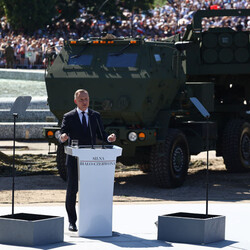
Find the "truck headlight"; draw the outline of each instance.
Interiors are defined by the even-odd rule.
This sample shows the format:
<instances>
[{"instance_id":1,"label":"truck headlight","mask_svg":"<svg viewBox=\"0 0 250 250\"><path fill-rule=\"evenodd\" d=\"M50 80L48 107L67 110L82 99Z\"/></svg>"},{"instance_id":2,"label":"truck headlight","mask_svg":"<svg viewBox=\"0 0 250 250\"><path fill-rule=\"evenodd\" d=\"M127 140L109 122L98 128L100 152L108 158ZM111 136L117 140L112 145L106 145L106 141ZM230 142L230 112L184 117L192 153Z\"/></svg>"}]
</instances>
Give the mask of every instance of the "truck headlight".
<instances>
[{"instance_id":1,"label":"truck headlight","mask_svg":"<svg viewBox=\"0 0 250 250\"><path fill-rule=\"evenodd\" d=\"M129 141L133 142L136 141L138 136L137 135L135 132L130 132L128 135L128 137Z\"/></svg>"},{"instance_id":2,"label":"truck headlight","mask_svg":"<svg viewBox=\"0 0 250 250\"><path fill-rule=\"evenodd\" d=\"M60 134L61 134L59 130L58 129L55 133L55 138L58 139L59 139Z\"/></svg>"}]
</instances>

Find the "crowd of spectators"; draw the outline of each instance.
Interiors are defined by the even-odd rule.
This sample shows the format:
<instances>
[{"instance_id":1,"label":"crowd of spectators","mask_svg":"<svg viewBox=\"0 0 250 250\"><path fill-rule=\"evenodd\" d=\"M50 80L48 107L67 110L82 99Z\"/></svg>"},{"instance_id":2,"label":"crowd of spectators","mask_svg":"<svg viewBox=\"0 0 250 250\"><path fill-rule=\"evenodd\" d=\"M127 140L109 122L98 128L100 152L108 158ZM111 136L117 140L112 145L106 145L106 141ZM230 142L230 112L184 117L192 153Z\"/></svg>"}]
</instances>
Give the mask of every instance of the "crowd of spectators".
<instances>
[{"instance_id":1,"label":"crowd of spectators","mask_svg":"<svg viewBox=\"0 0 250 250\"><path fill-rule=\"evenodd\" d=\"M155 8L143 11L130 12L124 8L123 13L123 18L119 17L115 17L105 18L102 14L95 16L87 12L85 8L80 8L78 18L74 19L74 23L70 23L63 19L55 22L43 30L39 30L32 36L13 33L5 17L1 17L0 34L0 67L7 66L5 51L10 42L13 49L14 59L13 68L43 68L46 58L46 54L58 54L63 45L63 41L69 39L77 39L82 38L86 39L90 37L98 37L105 33L112 34L118 37L140 36L147 40L160 40L178 33L183 34L186 28L186 25L191 23L194 12L200 9L211 9L215 10L222 9L250 9L250 0L183 0L179 1L173 0L169 0L162 6L156 6ZM212 26L223 26L235 28L235 29L250 30L250 17L231 17L214 17L201 20L203 29L207 29Z\"/></svg>"},{"instance_id":2,"label":"crowd of spectators","mask_svg":"<svg viewBox=\"0 0 250 250\"><path fill-rule=\"evenodd\" d=\"M0 67L2 68L6 67L15 68L44 68L46 59L48 54L52 54L57 55L60 51L63 45L64 40L61 36L59 38L55 36L50 38L48 37L38 37L32 36L32 37L21 35L16 36L9 32L5 37L0 38ZM11 45L12 51L8 49ZM9 64L8 62L13 60L13 62Z\"/></svg>"}]
</instances>

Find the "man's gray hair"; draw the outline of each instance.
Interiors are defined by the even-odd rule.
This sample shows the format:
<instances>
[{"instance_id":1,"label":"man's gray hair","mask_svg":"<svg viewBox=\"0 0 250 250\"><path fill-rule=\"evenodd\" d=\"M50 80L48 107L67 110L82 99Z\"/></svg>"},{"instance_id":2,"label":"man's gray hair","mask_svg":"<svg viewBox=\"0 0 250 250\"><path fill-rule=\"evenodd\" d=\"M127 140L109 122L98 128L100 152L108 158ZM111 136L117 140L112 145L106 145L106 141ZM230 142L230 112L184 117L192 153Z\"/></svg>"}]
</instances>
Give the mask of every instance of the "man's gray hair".
<instances>
[{"instance_id":1,"label":"man's gray hair","mask_svg":"<svg viewBox=\"0 0 250 250\"><path fill-rule=\"evenodd\" d=\"M84 89L79 89L75 91L74 95L74 99L76 99L76 97L78 94L79 93L83 92L87 94L88 94L88 91Z\"/></svg>"}]
</instances>

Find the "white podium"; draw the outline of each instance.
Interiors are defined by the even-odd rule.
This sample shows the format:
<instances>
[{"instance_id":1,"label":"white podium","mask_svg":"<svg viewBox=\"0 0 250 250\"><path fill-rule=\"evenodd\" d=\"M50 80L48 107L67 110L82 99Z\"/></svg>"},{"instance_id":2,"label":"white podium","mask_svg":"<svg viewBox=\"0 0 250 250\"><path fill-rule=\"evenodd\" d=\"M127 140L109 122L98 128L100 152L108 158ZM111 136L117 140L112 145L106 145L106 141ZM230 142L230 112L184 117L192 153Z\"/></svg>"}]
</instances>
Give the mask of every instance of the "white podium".
<instances>
[{"instance_id":1,"label":"white podium","mask_svg":"<svg viewBox=\"0 0 250 250\"><path fill-rule=\"evenodd\" d=\"M77 147L65 146L65 153L77 157L78 165L78 236L93 237L112 236L112 218L113 196L114 178L116 162L116 158L122 154L122 148L108 145L106 149L99 145L95 145L94 148L88 147Z\"/></svg>"}]
</instances>

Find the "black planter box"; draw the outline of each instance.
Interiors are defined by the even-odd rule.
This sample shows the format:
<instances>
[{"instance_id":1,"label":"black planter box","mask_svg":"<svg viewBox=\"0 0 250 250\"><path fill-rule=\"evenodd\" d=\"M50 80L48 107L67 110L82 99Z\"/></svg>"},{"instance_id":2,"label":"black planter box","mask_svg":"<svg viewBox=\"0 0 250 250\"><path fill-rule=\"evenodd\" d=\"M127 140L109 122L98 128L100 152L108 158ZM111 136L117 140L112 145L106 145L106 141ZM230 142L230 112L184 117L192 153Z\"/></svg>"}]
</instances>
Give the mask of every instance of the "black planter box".
<instances>
[{"instance_id":1,"label":"black planter box","mask_svg":"<svg viewBox=\"0 0 250 250\"><path fill-rule=\"evenodd\" d=\"M186 213L180 212L178 213L169 214L158 217L158 240L162 240L166 241L182 243L191 243L195 244L210 243L225 240L225 216L217 215L210 215L191 213Z\"/></svg>"},{"instance_id":2,"label":"black planter box","mask_svg":"<svg viewBox=\"0 0 250 250\"><path fill-rule=\"evenodd\" d=\"M26 246L30 246L43 245L55 243L62 242L64 238L64 218L62 217L35 214L19 213L20 214L8 215L0 216L0 243L3 244L17 245Z\"/></svg>"}]
</instances>

